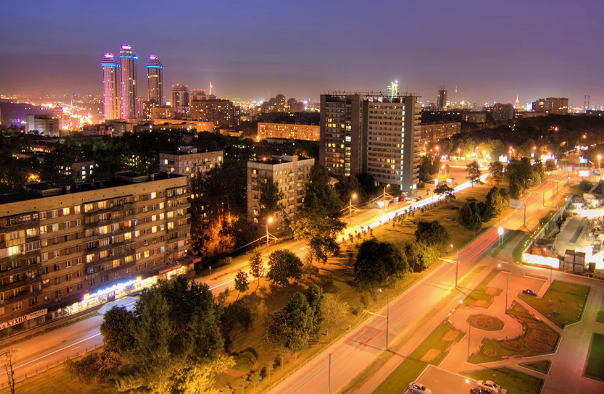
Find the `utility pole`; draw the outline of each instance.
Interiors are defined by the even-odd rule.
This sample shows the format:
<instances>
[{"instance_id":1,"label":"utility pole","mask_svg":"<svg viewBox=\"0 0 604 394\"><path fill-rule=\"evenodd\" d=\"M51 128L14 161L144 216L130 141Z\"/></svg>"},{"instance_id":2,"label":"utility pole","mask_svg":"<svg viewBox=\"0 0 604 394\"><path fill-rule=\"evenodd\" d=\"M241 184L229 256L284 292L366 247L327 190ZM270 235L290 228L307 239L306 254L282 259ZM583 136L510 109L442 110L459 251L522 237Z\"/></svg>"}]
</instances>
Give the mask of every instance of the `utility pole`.
<instances>
[{"instance_id":1,"label":"utility pole","mask_svg":"<svg viewBox=\"0 0 604 394\"><path fill-rule=\"evenodd\" d=\"M351 196L349 204L349 213L350 217L349 221L351 227L352 225L352 200L356 198L357 197L356 193Z\"/></svg>"},{"instance_id":2,"label":"utility pole","mask_svg":"<svg viewBox=\"0 0 604 394\"><path fill-rule=\"evenodd\" d=\"M471 336L471 320L469 320L468 340L467 357L469 361L470 354L470 350Z\"/></svg>"},{"instance_id":3,"label":"utility pole","mask_svg":"<svg viewBox=\"0 0 604 394\"><path fill-rule=\"evenodd\" d=\"M459 248L457 248L456 266L455 279L455 286L457 289L458 283L458 277L459 259Z\"/></svg>"},{"instance_id":4,"label":"utility pole","mask_svg":"<svg viewBox=\"0 0 604 394\"><path fill-rule=\"evenodd\" d=\"M273 220L272 216L267 219L266 226L266 241L267 257L268 260L269 256L269 245L270 235L268 230L269 222L270 224Z\"/></svg>"},{"instance_id":5,"label":"utility pole","mask_svg":"<svg viewBox=\"0 0 604 394\"><path fill-rule=\"evenodd\" d=\"M387 325L386 334L386 349L388 352L389 348L389 325L389 298L388 294L386 294L387 300L387 310L386 321Z\"/></svg>"},{"instance_id":6,"label":"utility pole","mask_svg":"<svg viewBox=\"0 0 604 394\"><path fill-rule=\"evenodd\" d=\"M331 352L329 355L328 376L328 394L332 393L331 392Z\"/></svg>"}]
</instances>

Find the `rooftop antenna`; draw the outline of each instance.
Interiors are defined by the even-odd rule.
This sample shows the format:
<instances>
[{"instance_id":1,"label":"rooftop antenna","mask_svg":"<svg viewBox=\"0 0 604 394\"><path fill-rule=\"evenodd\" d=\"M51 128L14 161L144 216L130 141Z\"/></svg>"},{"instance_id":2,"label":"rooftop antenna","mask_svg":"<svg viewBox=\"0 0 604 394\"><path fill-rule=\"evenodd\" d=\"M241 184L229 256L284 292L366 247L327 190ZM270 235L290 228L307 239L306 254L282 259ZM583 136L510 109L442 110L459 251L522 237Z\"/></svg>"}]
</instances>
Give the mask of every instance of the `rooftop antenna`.
<instances>
[{"instance_id":1,"label":"rooftop antenna","mask_svg":"<svg viewBox=\"0 0 604 394\"><path fill-rule=\"evenodd\" d=\"M211 80L210 83L210 87L209 94L212 95L212 90L213 86Z\"/></svg>"}]
</instances>

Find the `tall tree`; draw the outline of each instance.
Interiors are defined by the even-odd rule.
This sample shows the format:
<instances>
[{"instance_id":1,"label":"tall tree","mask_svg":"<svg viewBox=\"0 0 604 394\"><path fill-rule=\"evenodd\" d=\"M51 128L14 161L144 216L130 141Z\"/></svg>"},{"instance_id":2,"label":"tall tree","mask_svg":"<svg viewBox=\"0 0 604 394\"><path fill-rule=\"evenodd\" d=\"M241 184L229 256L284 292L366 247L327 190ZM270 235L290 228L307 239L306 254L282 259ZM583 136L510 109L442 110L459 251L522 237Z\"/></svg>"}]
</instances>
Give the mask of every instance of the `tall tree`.
<instances>
[{"instance_id":1,"label":"tall tree","mask_svg":"<svg viewBox=\"0 0 604 394\"><path fill-rule=\"evenodd\" d=\"M246 272L239 270L236 275L234 281L235 285L234 283L235 290L239 291L238 292L237 299L241 293L247 291L249 288L248 275Z\"/></svg>"},{"instance_id":2,"label":"tall tree","mask_svg":"<svg viewBox=\"0 0 604 394\"><path fill-rule=\"evenodd\" d=\"M278 183L268 182L268 181L261 184L260 191L261 191L259 201L259 212L258 217L260 223L265 223L269 216L282 213L284 206L280 201L285 199L285 195L279 188Z\"/></svg>"},{"instance_id":3,"label":"tall tree","mask_svg":"<svg viewBox=\"0 0 604 394\"><path fill-rule=\"evenodd\" d=\"M346 224L340 220L341 212L341 202L337 193L329 182L329 174L324 166L314 166L311 171L309 183L303 205L300 211L299 219L295 225L294 234L297 239L305 239L314 257L325 264L329 255L338 255L341 249L337 241L339 233L345 228Z\"/></svg>"},{"instance_id":4,"label":"tall tree","mask_svg":"<svg viewBox=\"0 0 604 394\"><path fill-rule=\"evenodd\" d=\"M434 194L436 194L439 196L445 195L446 196L450 195L453 193L454 189L449 186L448 184L444 183L439 183L439 185L435 187L434 192Z\"/></svg>"},{"instance_id":5,"label":"tall tree","mask_svg":"<svg viewBox=\"0 0 604 394\"><path fill-rule=\"evenodd\" d=\"M268 264L270 268L266 278L273 282L273 283L284 286L289 284L289 279L299 279L302 277L303 269L303 264L299 257L289 250L285 249L286 250L277 250L270 254Z\"/></svg>"},{"instance_id":6,"label":"tall tree","mask_svg":"<svg viewBox=\"0 0 604 394\"><path fill-rule=\"evenodd\" d=\"M459 212L458 217L458 222L466 229L475 233L481 229L482 225L482 219L475 203L466 202L462 207Z\"/></svg>"},{"instance_id":7,"label":"tall tree","mask_svg":"<svg viewBox=\"0 0 604 394\"><path fill-rule=\"evenodd\" d=\"M505 189L498 189L497 187L493 187L489 192L486 197L485 202L492 208L494 215L500 215L505 208L509 206L509 198ZM505 194L501 192L505 190Z\"/></svg>"},{"instance_id":8,"label":"tall tree","mask_svg":"<svg viewBox=\"0 0 604 394\"><path fill-rule=\"evenodd\" d=\"M475 159L474 161L468 164L467 167L468 175L466 178L471 182L472 188L475 183L476 183L480 182L480 178L481 174L480 167L477 161Z\"/></svg>"},{"instance_id":9,"label":"tall tree","mask_svg":"<svg viewBox=\"0 0 604 394\"><path fill-rule=\"evenodd\" d=\"M348 313L349 309L348 303L341 300L339 295L329 293L325 294L322 305L322 313L328 326L329 326L330 343L332 339L333 328L341 322L345 318Z\"/></svg>"},{"instance_id":10,"label":"tall tree","mask_svg":"<svg viewBox=\"0 0 604 394\"><path fill-rule=\"evenodd\" d=\"M363 242L360 247L354 267L354 273L355 281L360 288L369 291L372 295L375 287L385 282L389 277L391 278L404 275L408 269L407 257L391 244L378 241L374 239L370 239Z\"/></svg>"},{"instance_id":11,"label":"tall tree","mask_svg":"<svg viewBox=\"0 0 604 394\"><path fill-rule=\"evenodd\" d=\"M260 283L260 279L265 276L265 267L259 249L255 249L253 252L249 262L250 270L251 275L255 277L258 281L257 286L257 290Z\"/></svg>"},{"instance_id":12,"label":"tall tree","mask_svg":"<svg viewBox=\"0 0 604 394\"><path fill-rule=\"evenodd\" d=\"M489 164L489 173L492 178L496 184L497 185L498 185L503 181L504 175L504 164L499 161L494 161Z\"/></svg>"},{"instance_id":13,"label":"tall tree","mask_svg":"<svg viewBox=\"0 0 604 394\"><path fill-rule=\"evenodd\" d=\"M321 307L324 297L321 287L315 284L311 284L305 293L305 296L311 309L312 309L311 321L312 327L311 334L317 336L319 333L320 327L324 319Z\"/></svg>"},{"instance_id":14,"label":"tall tree","mask_svg":"<svg viewBox=\"0 0 604 394\"><path fill-rule=\"evenodd\" d=\"M424 244L428 246L435 246L439 248L446 246L449 240L449 235L445 227L437 221L428 222L420 221L417 226L415 233L416 241Z\"/></svg>"},{"instance_id":15,"label":"tall tree","mask_svg":"<svg viewBox=\"0 0 604 394\"><path fill-rule=\"evenodd\" d=\"M132 333L136 318L134 313L129 311L124 307L119 307L115 306L104 314L103 322L100 327L100 331L103 336L106 351L113 351L117 352L122 351L127 351L131 349L134 343L134 338Z\"/></svg>"}]
</instances>

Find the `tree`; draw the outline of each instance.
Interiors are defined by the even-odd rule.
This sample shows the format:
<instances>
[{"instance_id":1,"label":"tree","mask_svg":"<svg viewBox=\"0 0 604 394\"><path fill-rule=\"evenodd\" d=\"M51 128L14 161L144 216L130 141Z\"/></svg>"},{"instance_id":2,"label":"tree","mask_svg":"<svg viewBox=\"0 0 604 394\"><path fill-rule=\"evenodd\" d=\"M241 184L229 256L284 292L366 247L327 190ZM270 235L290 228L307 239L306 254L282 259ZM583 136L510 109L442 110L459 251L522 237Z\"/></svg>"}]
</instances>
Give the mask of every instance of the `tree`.
<instances>
[{"instance_id":1,"label":"tree","mask_svg":"<svg viewBox=\"0 0 604 394\"><path fill-rule=\"evenodd\" d=\"M315 284L311 284L304 294L312 311L311 320L311 334L316 336L319 334L320 326L324 319L322 312L321 306L323 302L324 296L321 287Z\"/></svg>"},{"instance_id":2,"label":"tree","mask_svg":"<svg viewBox=\"0 0 604 394\"><path fill-rule=\"evenodd\" d=\"M498 189L497 187L493 187L489 192L486 197L485 203L491 207L494 214L499 216L505 208L509 206L509 198L505 189ZM504 193L501 192L504 191Z\"/></svg>"},{"instance_id":3,"label":"tree","mask_svg":"<svg viewBox=\"0 0 604 394\"><path fill-rule=\"evenodd\" d=\"M255 249L253 252L249 262L250 270L251 275L255 277L258 281L257 288L258 289L261 278L265 276L265 267L259 249Z\"/></svg>"},{"instance_id":4,"label":"tree","mask_svg":"<svg viewBox=\"0 0 604 394\"><path fill-rule=\"evenodd\" d=\"M593 187L594 185L593 183L586 180L582 180L579 184L579 189L582 193L586 193L590 191Z\"/></svg>"},{"instance_id":5,"label":"tree","mask_svg":"<svg viewBox=\"0 0 604 394\"><path fill-rule=\"evenodd\" d=\"M252 384L254 384L253 385L255 389L262 379L261 372L260 374L260 370L256 370L256 371L251 374L250 373L249 379Z\"/></svg>"},{"instance_id":6,"label":"tree","mask_svg":"<svg viewBox=\"0 0 604 394\"><path fill-rule=\"evenodd\" d=\"M420 221L417 226L415 233L416 241L424 244L428 246L435 246L440 248L448 244L449 239L449 235L445 227L437 221L428 222Z\"/></svg>"},{"instance_id":7,"label":"tree","mask_svg":"<svg viewBox=\"0 0 604 394\"><path fill-rule=\"evenodd\" d=\"M546 170L549 171L555 171L557 167L556 165L556 161L552 159L548 159L545 164L546 166Z\"/></svg>"},{"instance_id":8,"label":"tree","mask_svg":"<svg viewBox=\"0 0 604 394\"><path fill-rule=\"evenodd\" d=\"M260 194L258 219L260 223L265 223L268 217L279 212L283 211L284 207L280 202L281 200L285 199L285 194L281 191L280 191L278 183L268 182L268 181L261 184L260 189L261 193Z\"/></svg>"},{"instance_id":9,"label":"tree","mask_svg":"<svg viewBox=\"0 0 604 394\"><path fill-rule=\"evenodd\" d=\"M409 264L411 265L414 272L420 271L429 267L438 259L439 253L434 248L418 242L413 242L405 245L404 250L408 260Z\"/></svg>"},{"instance_id":10,"label":"tree","mask_svg":"<svg viewBox=\"0 0 604 394\"><path fill-rule=\"evenodd\" d=\"M267 340L272 346L289 350L295 354L307 348L310 335L314 332L315 328L313 324L315 311L309 304L307 299L304 294L297 292L290 299L286 307L270 316L267 328Z\"/></svg>"},{"instance_id":11,"label":"tree","mask_svg":"<svg viewBox=\"0 0 604 394\"><path fill-rule=\"evenodd\" d=\"M105 351L99 354L95 353L89 353L80 360L76 361L68 360L66 364L67 370L79 380L84 383L97 383L102 380L115 373L121 364L121 361L118 354L113 352Z\"/></svg>"},{"instance_id":12,"label":"tree","mask_svg":"<svg viewBox=\"0 0 604 394\"><path fill-rule=\"evenodd\" d=\"M225 307L220 319L220 324L221 332L224 338L225 348L228 350L232 342L230 333L235 329L247 331L253 322L253 316L248 304L245 300L239 300L232 303Z\"/></svg>"},{"instance_id":13,"label":"tree","mask_svg":"<svg viewBox=\"0 0 604 394\"><path fill-rule=\"evenodd\" d=\"M481 182L480 181L481 171L478 163L475 159L474 161L468 164L467 166L468 176L466 177L471 182L472 188L475 183Z\"/></svg>"},{"instance_id":14,"label":"tree","mask_svg":"<svg viewBox=\"0 0 604 394\"><path fill-rule=\"evenodd\" d=\"M333 327L339 324L346 316L349 310L349 307L347 302L341 300L339 295L329 293L325 295L321 306L322 310L322 313L329 328L330 343L332 339Z\"/></svg>"},{"instance_id":15,"label":"tree","mask_svg":"<svg viewBox=\"0 0 604 394\"><path fill-rule=\"evenodd\" d=\"M448 184L444 183L439 183L439 185L435 187L434 192L434 194L436 194L439 196L445 195L447 196L453 193L454 189L449 186Z\"/></svg>"},{"instance_id":16,"label":"tree","mask_svg":"<svg viewBox=\"0 0 604 394\"><path fill-rule=\"evenodd\" d=\"M482 219L475 203L473 201L472 203L466 202L462 207L459 212L458 217L458 221L465 229L470 231L475 232L479 231L482 226Z\"/></svg>"},{"instance_id":17,"label":"tree","mask_svg":"<svg viewBox=\"0 0 604 394\"><path fill-rule=\"evenodd\" d=\"M100 327L100 331L104 338L105 348L108 351L123 352L130 350L134 344L134 338L132 332L136 319L134 313L129 311L124 307L119 307L113 306L104 316L103 321Z\"/></svg>"},{"instance_id":18,"label":"tree","mask_svg":"<svg viewBox=\"0 0 604 394\"><path fill-rule=\"evenodd\" d=\"M341 202L336 190L329 184L329 174L325 166L316 166L311 169L309 183L303 205L300 211L299 218L294 227L294 234L297 239L305 239L312 251L312 255L324 264L330 255L339 255L340 247L337 241L339 233L345 228L346 224L340 220L341 212Z\"/></svg>"},{"instance_id":19,"label":"tree","mask_svg":"<svg viewBox=\"0 0 604 394\"><path fill-rule=\"evenodd\" d=\"M267 275L267 279L271 280L273 283L284 286L289 284L289 279L299 279L302 277L303 269L303 264L299 257L289 250L285 249L286 250L278 250L271 253L268 263L269 267L269 271Z\"/></svg>"},{"instance_id":20,"label":"tree","mask_svg":"<svg viewBox=\"0 0 604 394\"><path fill-rule=\"evenodd\" d=\"M479 213L482 222L486 222L493 218L494 214L493 208L488 204L484 202L483 202L476 203L471 203L477 205L475 206L477 207L472 209L477 209L478 214Z\"/></svg>"},{"instance_id":21,"label":"tree","mask_svg":"<svg viewBox=\"0 0 604 394\"><path fill-rule=\"evenodd\" d=\"M234 283L235 291L236 289L239 293L237 296L237 300L241 293L247 291L249 288L248 275L246 272L239 270L236 275L235 280L234 278L235 285Z\"/></svg>"},{"instance_id":22,"label":"tree","mask_svg":"<svg viewBox=\"0 0 604 394\"><path fill-rule=\"evenodd\" d=\"M11 394L15 394L15 384L14 369L15 369L14 365L16 362L15 353L16 355L16 350L13 350L10 345L2 351L2 360Z\"/></svg>"},{"instance_id":23,"label":"tree","mask_svg":"<svg viewBox=\"0 0 604 394\"><path fill-rule=\"evenodd\" d=\"M419 179L421 183L427 182L431 179L432 167L432 162L429 156L424 156L421 161L420 165L419 174Z\"/></svg>"},{"instance_id":24,"label":"tree","mask_svg":"<svg viewBox=\"0 0 604 394\"><path fill-rule=\"evenodd\" d=\"M266 377L268 377L269 381L271 380L271 376L274 370L274 366L272 362L270 362L266 364L263 370L265 378Z\"/></svg>"},{"instance_id":25,"label":"tree","mask_svg":"<svg viewBox=\"0 0 604 394\"><path fill-rule=\"evenodd\" d=\"M374 239L370 239L363 242L360 247L354 267L354 273L355 281L360 288L366 290L373 294L374 288L384 282L390 277L397 277L405 274L408 269L408 264L406 258L399 250L389 243L380 242Z\"/></svg>"},{"instance_id":26,"label":"tree","mask_svg":"<svg viewBox=\"0 0 604 394\"><path fill-rule=\"evenodd\" d=\"M489 173L496 184L497 185L499 185L502 180L503 182L504 174L504 168L503 164L499 161L494 161L489 164Z\"/></svg>"}]
</instances>

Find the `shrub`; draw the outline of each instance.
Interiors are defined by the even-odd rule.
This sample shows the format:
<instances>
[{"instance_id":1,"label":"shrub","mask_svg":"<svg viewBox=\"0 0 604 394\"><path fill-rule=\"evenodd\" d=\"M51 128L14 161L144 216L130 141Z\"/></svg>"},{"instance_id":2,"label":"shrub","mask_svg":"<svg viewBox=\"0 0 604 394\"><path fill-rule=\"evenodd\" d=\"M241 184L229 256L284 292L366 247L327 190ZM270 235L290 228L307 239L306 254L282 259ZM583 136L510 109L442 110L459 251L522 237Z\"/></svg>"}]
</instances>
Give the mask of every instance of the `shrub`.
<instances>
[{"instance_id":1,"label":"shrub","mask_svg":"<svg viewBox=\"0 0 604 394\"><path fill-rule=\"evenodd\" d=\"M251 370L257 359L257 355L251 350L244 350L238 354L235 358L235 364L233 367L233 369L243 372L246 372Z\"/></svg>"},{"instance_id":2,"label":"shrub","mask_svg":"<svg viewBox=\"0 0 604 394\"><path fill-rule=\"evenodd\" d=\"M85 356L80 360L76 361L68 360L66 364L67 371L83 383L97 383L101 380L105 379L116 372L121 365L121 361L117 353L105 351L99 354L93 352Z\"/></svg>"}]
</instances>

